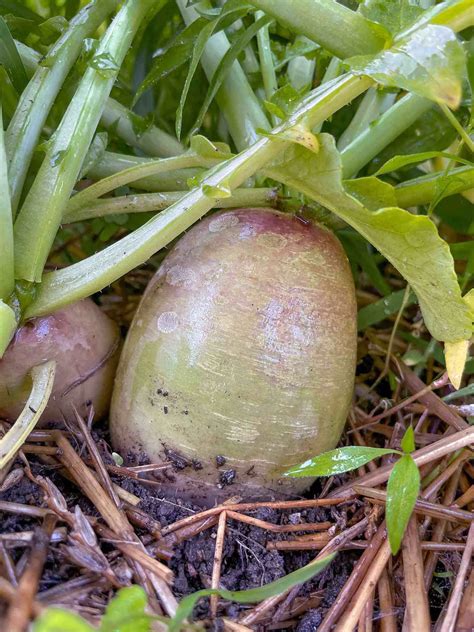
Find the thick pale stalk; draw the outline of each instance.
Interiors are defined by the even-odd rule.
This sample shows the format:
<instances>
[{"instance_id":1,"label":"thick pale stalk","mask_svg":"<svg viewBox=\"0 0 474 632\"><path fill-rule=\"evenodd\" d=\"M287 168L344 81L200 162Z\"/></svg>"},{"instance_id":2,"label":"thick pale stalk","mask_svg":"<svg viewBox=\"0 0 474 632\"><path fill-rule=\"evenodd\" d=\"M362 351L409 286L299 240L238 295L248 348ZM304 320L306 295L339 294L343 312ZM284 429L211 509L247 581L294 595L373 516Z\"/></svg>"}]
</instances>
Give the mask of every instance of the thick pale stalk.
<instances>
[{"instance_id":1,"label":"thick pale stalk","mask_svg":"<svg viewBox=\"0 0 474 632\"><path fill-rule=\"evenodd\" d=\"M45 155L42 165L30 190L15 223L15 271L17 278L33 282L41 281L43 269L59 226L64 208L71 193L98 124L108 96L112 88L120 66L143 19L156 0L128 0L122 7L105 34L94 58L96 67L91 67L86 71Z\"/></svg>"},{"instance_id":2,"label":"thick pale stalk","mask_svg":"<svg viewBox=\"0 0 474 632\"><path fill-rule=\"evenodd\" d=\"M133 182L130 186L134 188L158 192L163 191L176 190L189 191L187 183L189 179L203 174L203 169L194 167L169 171L153 175ZM118 173L131 167L151 161L153 158L148 158L122 154L106 151L101 159L85 174L92 179L97 181Z\"/></svg>"},{"instance_id":3,"label":"thick pale stalk","mask_svg":"<svg viewBox=\"0 0 474 632\"><path fill-rule=\"evenodd\" d=\"M8 127L6 135L6 145L9 162L9 170L12 201L12 207L16 210L32 156L49 112L68 74L80 53L85 39L90 36L119 3L119 0L94 0L82 9L71 21L68 27L48 53L40 66L36 67L35 74L22 94L18 106ZM54 63L60 59L60 63Z\"/></svg>"},{"instance_id":4,"label":"thick pale stalk","mask_svg":"<svg viewBox=\"0 0 474 632\"><path fill-rule=\"evenodd\" d=\"M375 120L389 108L393 105L396 99L396 94L392 93L385 93L375 88L369 89L361 100L357 110L348 126L340 136L337 142L337 146L340 152L344 149L361 134L365 132Z\"/></svg>"},{"instance_id":5,"label":"thick pale stalk","mask_svg":"<svg viewBox=\"0 0 474 632\"><path fill-rule=\"evenodd\" d=\"M184 193L180 191L142 194L132 194L120 197L100 198L70 213L66 213L62 222L77 222L96 217L101 217L124 213L139 213L161 211L182 199ZM247 206L258 207L272 206L278 198L276 189L268 188L242 188L234 190L231 197L214 200L214 208L230 208Z\"/></svg>"},{"instance_id":6,"label":"thick pale stalk","mask_svg":"<svg viewBox=\"0 0 474 632\"><path fill-rule=\"evenodd\" d=\"M144 123L143 119L114 99L108 97L101 119L101 124L106 128L112 127L115 134L120 138L133 147L137 147L150 156L156 156L169 157L183 152L183 148L176 138L153 125L149 126L143 134L139 135L134 128L134 122ZM19 41L15 41L16 45L28 74L34 74L38 67L41 57L37 52Z\"/></svg>"},{"instance_id":7,"label":"thick pale stalk","mask_svg":"<svg viewBox=\"0 0 474 632\"><path fill-rule=\"evenodd\" d=\"M27 309L28 317L44 314L87 296L103 288L130 270L146 261L150 256L169 243L187 229L213 207L214 200L206 194L207 190L223 186L235 189L284 149L290 143L265 137L246 150L216 168L214 172L203 180L202 184L189 192L181 200L117 243L83 261L56 272L44 275L36 300ZM311 127L321 122L353 98L366 90L373 83L369 78L347 75L310 94L293 114L285 125L293 125L302 121Z\"/></svg>"},{"instance_id":8,"label":"thick pale stalk","mask_svg":"<svg viewBox=\"0 0 474 632\"><path fill-rule=\"evenodd\" d=\"M171 251L147 289L128 335L117 375L110 421L114 444L123 456L146 453L152 461L184 459L185 469L179 468L165 484L169 491L209 504L222 497L238 494L248 498L266 498L301 492L311 481L281 476L288 467L335 446L341 434L352 393L356 351L356 307L352 275L342 248L329 230L300 222L297 218L267 209L240 209L209 216L187 233Z\"/></svg>"},{"instance_id":9,"label":"thick pale stalk","mask_svg":"<svg viewBox=\"0 0 474 632\"><path fill-rule=\"evenodd\" d=\"M4 141L2 105L0 101L0 299L8 298L14 288L14 253L13 224L11 203L9 187L6 155ZM0 357L2 352L0 345Z\"/></svg>"},{"instance_id":10,"label":"thick pale stalk","mask_svg":"<svg viewBox=\"0 0 474 632\"><path fill-rule=\"evenodd\" d=\"M184 149L177 139L153 125L150 125L143 134L138 135L134 127L134 120L142 119L114 99L109 98L104 109L101 119L101 124L107 129L111 129L118 136L131 146L140 149L150 156L156 156L169 157L183 153Z\"/></svg>"},{"instance_id":11,"label":"thick pale stalk","mask_svg":"<svg viewBox=\"0 0 474 632\"><path fill-rule=\"evenodd\" d=\"M340 153L343 163L344 177L348 178L353 176L383 149L416 121L422 114L430 109L433 105L432 101L413 94L408 94L396 103L358 136Z\"/></svg>"},{"instance_id":12,"label":"thick pale stalk","mask_svg":"<svg viewBox=\"0 0 474 632\"><path fill-rule=\"evenodd\" d=\"M301 34L318 43L332 54L342 59L360 54L374 54L383 48L385 43L382 30L361 15L345 7L334 0L270 0L250 0L251 4L271 15L297 33Z\"/></svg>"},{"instance_id":13,"label":"thick pale stalk","mask_svg":"<svg viewBox=\"0 0 474 632\"><path fill-rule=\"evenodd\" d=\"M263 138L237 156L216 169L215 173L207 177L201 186L191 191L179 202L130 235L96 255L67 269L45 275L37 299L29 308L29 315L45 313L98 291L134 267L141 264L150 256L180 234L212 208L212 201L206 197L206 187L220 187L235 188L241 185L246 178L254 174L288 145L287 142L275 142L267 138ZM368 77L357 78L349 74L340 79L332 81L309 94L290 117L289 125L303 122L310 127L317 127L328 117L374 84ZM454 6L440 11L436 18L438 22L454 28L463 28L466 22L474 20L469 4L461 0Z\"/></svg>"}]
</instances>

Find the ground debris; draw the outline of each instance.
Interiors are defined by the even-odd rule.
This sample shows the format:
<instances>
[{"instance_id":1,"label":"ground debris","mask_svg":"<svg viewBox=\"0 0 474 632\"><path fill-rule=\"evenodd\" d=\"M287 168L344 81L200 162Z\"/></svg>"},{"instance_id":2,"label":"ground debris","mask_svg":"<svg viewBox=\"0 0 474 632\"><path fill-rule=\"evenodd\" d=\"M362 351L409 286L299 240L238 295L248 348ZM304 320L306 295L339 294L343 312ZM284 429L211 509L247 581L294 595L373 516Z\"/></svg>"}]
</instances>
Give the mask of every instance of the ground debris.
<instances>
[{"instance_id":1,"label":"ground debris","mask_svg":"<svg viewBox=\"0 0 474 632\"><path fill-rule=\"evenodd\" d=\"M153 612L172 615L181 597L205 587L218 586L237 591L267 584L330 552L337 551L338 557L323 573L306 584L256 605L239 605L222 599L200 600L193 615L210 629L294 630L316 629L329 632L334 624L372 620L376 630L381 618L401 627L408 594L427 594L423 612L420 599L411 600L412 618L427 617L431 624L444 615L447 602L449 619L465 620L470 607L454 578L461 564L467 585L473 584L466 562L466 537L473 520L472 476L469 445L473 441L458 414L444 404L434 390L446 388L445 382L423 387L398 363L400 377L407 385L388 403L363 395L351 411L349 432L359 445L398 446L407 422L414 422L416 449L413 455L429 481L417 503L403 549L412 553L390 559L383 520L386 493L382 487L394 462L389 457L368 468L329 479L326 485L316 484L305 499L256 503L232 502L206 510L161 495L158 475L163 469L196 466L169 450L165 464L115 465L104 425L96 425L91 435L88 424L79 418L74 428L34 431L1 482L0 501L0 618L20 630L50 603L72 609L96 625L112 593L121 587L136 582L145 588ZM27 607L19 614L15 606L19 593L26 595ZM425 575L410 563L418 555L422 561ZM376 593L366 591L369 578L377 585ZM38 545L44 552L33 565ZM230 484L232 470L221 470ZM405 593L405 580L410 582L409 593Z\"/></svg>"}]
</instances>

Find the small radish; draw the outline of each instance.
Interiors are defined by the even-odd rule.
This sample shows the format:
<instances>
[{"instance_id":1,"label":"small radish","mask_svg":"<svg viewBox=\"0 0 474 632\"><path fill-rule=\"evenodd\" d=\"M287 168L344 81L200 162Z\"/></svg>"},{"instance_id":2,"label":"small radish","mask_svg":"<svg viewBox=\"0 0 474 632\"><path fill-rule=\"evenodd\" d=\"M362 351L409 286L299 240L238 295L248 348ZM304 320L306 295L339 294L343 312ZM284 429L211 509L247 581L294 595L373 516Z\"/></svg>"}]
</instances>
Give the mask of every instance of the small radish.
<instances>
[{"instance_id":1,"label":"small radish","mask_svg":"<svg viewBox=\"0 0 474 632\"><path fill-rule=\"evenodd\" d=\"M32 367L48 360L57 360L56 375L52 394L40 422L61 422L63 418L70 419L74 417L73 406L84 416L93 405L96 419L107 415L119 352L120 338L117 325L100 310L89 298L44 317L39 317L26 322L19 328L0 362L0 418L14 421L20 413L27 399L31 386L29 372Z\"/></svg>"}]
</instances>

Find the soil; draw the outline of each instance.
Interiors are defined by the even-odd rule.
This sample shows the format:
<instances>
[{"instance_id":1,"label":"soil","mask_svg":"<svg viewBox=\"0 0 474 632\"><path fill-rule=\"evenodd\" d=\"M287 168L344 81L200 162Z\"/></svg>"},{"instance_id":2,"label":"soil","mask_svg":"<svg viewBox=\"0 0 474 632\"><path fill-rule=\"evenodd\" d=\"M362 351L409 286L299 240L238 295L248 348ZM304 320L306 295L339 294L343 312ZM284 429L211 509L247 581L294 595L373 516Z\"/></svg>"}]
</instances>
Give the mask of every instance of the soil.
<instances>
[{"instance_id":1,"label":"soil","mask_svg":"<svg viewBox=\"0 0 474 632\"><path fill-rule=\"evenodd\" d=\"M229 520L225 540L221 576L221 586L230 590L240 590L257 587L275 580L301 567L314 559L316 553L311 551L285 551L267 550L266 545L270 540L286 540L295 534L271 533L255 526ZM173 547L173 556L169 564L175 575L173 591L177 599L210 585L215 547L216 527L212 527ZM316 592L320 599L319 605L300 615L287 629L305 632L314 629L336 597L348 577L359 554L352 552L341 552L333 563L320 575L304 585L298 596L307 597ZM162 525L165 526L202 509L176 499L160 497L158 488L120 477L111 477L124 488L142 499L139 507ZM255 518L276 524L329 521L342 523L347 519L336 507L307 509L296 511L282 511L263 507L250 514ZM86 514L97 516L97 512L88 499L81 494L77 487L61 476L55 468L40 462L32 454L28 459L33 475L47 477L56 485L65 498L70 511L78 504ZM39 585L39 593L81 575L80 568L72 565L64 558L61 545L51 545ZM0 495L0 500L44 507L43 491L24 475L18 483ZM38 524L38 518L0 512L1 533L9 533L33 530ZM219 615L235 619L250 606L221 601ZM105 461L111 463L110 453L103 450L108 444L105 427L101 424L93 433ZM209 615L209 601L203 598L195 608L195 620L207 619ZM17 564L25 548L17 547L11 551L13 561ZM264 630L270 625L264 624L251 629ZM219 629L219 620L212 629Z\"/></svg>"},{"instance_id":2,"label":"soil","mask_svg":"<svg viewBox=\"0 0 474 632\"><path fill-rule=\"evenodd\" d=\"M271 540L285 540L292 536L285 534L271 534L257 527L229 520L226 534L221 579L222 587L231 590L241 590L257 587L275 580L309 563L316 555L310 552L280 552L266 550L266 543ZM175 573L174 592L180 597L210 585L215 546L216 528L212 528L176 546L170 566ZM349 575L358 556L344 551L328 569L305 587L305 591L324 590L324 597L318 610L324 611L331 604ZM129 481L124 487L144 499L140 505L144 510L165 525L187 516L191 511L199 508L150 495L141 485ZM321 522L340 517L335 509L329 510L318 508L293 512L276 510L268 508L261 508L252 514L255 518L276 524L285 524L299 522ZM239 612L249 606L235 604L228 604L222 614L234 619ZM208 603L203 600L195 614L204 618L208 616Z\"/></svg>"}]
</instances>

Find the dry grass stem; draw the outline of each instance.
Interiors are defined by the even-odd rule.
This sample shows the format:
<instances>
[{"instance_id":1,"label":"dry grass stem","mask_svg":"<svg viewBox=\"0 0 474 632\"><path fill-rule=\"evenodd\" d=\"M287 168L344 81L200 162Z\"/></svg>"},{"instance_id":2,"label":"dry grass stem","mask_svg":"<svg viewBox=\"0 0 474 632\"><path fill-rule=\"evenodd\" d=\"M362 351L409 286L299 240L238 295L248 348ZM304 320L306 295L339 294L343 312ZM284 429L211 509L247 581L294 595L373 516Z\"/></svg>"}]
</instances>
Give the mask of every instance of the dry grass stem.
<instances>
[{"instance_id":1,"label":"dry grass stem","mask_svg":"<svg viewBox=\"0 0 474 632\"><path fill-rule=\"evenodd\" d=\"M211 588L215 589L219 588L223 556L223 552L226 528L227 520L227 515L226 511L222 511L219 517L216 538L214 557L211 582ZM217 615L218 599L218 595L212 595L210 601L211 617L215 618Z\"/></svg>"},{"instance_id":2,"label":"dry grass stem","mask_svg":"<svg viewBox=\"0 0 474 632\"><path fill-rule=\"evenodd\" d=\"M406 608L403 629L406 632L413 630L417 630L417 632L430 632L431 625L427 593L425 589L423 574L423 560L416 516L412 515L408 524L402 543L402 552L405 587Z\"/></svg>"},{"instance_id":3,"label":"dry grass stem","mask_svg":"<svg viewBox=\"0 0 474 632\"><path fill-rule=\"evenodd\" d=\"M439 632L455 632L456 621L458 616L465 580L472 562L472 558L474 550L474 522L469 530L466 546L462 557L460 566L457 573L453 589L449 601L442 625Z\"/></svg>"}]
</instances>

